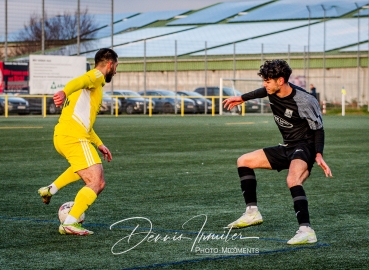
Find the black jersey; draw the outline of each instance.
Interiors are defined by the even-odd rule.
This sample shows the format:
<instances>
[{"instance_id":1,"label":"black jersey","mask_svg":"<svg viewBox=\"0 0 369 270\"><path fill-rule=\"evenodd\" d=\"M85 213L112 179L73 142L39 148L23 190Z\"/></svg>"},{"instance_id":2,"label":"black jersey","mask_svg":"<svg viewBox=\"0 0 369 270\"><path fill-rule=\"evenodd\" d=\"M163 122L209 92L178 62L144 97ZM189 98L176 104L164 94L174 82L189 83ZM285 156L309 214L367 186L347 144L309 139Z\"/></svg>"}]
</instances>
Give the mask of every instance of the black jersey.
<instances>
[{"instance_id":1,"label":"black jersey","mask_svg":"<svg viewBox=\"0 0 369 270\"><path fill-rule=\"evenodd\" d=\"M316 152L323 153L324 143L324 133L321 113L319 104L316 98L300 87L289 83L292 88L292 93L288 96L281 98L275 94L269 95L264 87L242 95L244 101L257 98L262 98L268 96L275 121L280 131L283 138L284 144L294 144L302 141L306 141L311 143L315 143Z\"/></svg>"}]
</instances>

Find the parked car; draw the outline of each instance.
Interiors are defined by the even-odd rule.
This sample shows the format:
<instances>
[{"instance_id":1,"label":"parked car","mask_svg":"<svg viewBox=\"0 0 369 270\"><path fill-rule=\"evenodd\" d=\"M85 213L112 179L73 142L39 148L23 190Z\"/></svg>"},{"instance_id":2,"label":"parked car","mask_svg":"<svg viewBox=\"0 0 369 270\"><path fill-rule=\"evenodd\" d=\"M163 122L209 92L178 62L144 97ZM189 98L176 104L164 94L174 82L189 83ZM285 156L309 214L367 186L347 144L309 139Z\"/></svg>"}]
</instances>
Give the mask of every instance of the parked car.
<instances>
[{"instance_id":1,"label":"parked car","mask_svg":"<svg viewBox=\"0 0 369 270\"><path fill-rule=\"evenodd\" d=\"M139 113L143 113L144 111L144 104L145 100L146 100L146 103L147 113L149 109L149 99L145 99L138 93L130 90L113 90L113 95L118 97L118 98L121 102L121 106L120 111L124 112L128 114ZM153 112L155 111L155 103L153 100L151 103L151 107ZM111 92L108 91L104 93L108 94L106 95L111 95Z\"/></svg>"},{"instance_id":2,"label":"parked car","mask_svg":"<svg viewBox=\"0 0 369 270\"><path fill-rule=\"evenodd\" d=\"M245 108L246 108L246 112L261 112L261 106L260 101L256 100L247 100ZM236 89L235 89L227 87L223 87L223 95L224 99L228 97L234 96L238 96L243 95ZM220 96L219 87L210 86L212 87L207 87L207 91L206 96L210 96L208 97L214 96L218 97ZM200 94L205 96L205 88L203 87L199 87L194 90L194 92L196 92ZM215 112L219 114L219 98L214 98L215 106ZM237 106L232 109L232 112L239 112L239 108Z\"/></svg>"},{"instance_id":3,"label":"parked car","mask_svg":"<svg viewBox=\"0 0 369 270\"><path fill-rule=\"evenodd\" d=\"M146 90L146 97L151 96L153 101L155 102L155 110L156 112L165 113L174 113L175 111L175 105L177 109L177 112L180 112L181 108L181 100L180 96L176 95L175 92L168 90ZM186 98L184 98L184 112L187 113L195 113L196 107L196 105L194 101L190 99ZM140 91L139 93L140 95L144 96L144 91Z\"/></svg>"},{"instance_id":4,"label":"parked car","mask_svg":"<svg viewBox=\"0 0 369 270\"><path fill-rule=\"evenodd\" d=\"M258 99L261 104L262 101L263 111L265 113L270 113L272 112L271 107L269 100L270 99L261 99L261 102L260 99Z\"/></svg>"},{"instance_id":5,"label":"parked car","mask_svg":"<svg viewBox=\"0 0 369 270\"><path fill-rule=\"evenodd\" d=\"M118 114L121 114L122 112L121 102L118 98L118 104L117 108L115 105L116 103L116 99L104 92L103 94L103 98L99 113L101 114L108 113L108 115L111 111L112 105L113 103L113 112L115 115L115 109L118 108Z\"/></svg>"},{"instance_id":6,"label":"parked car","mask_svg":"<svg viewBox=\"0 0 369 270\"><path fill-rule=\"evenodd\" d=\"M29 107L29 103L23 98L15 96L11 94L8 94L8 112L9 114L16 113L20 115L30 114ZM5 95L0 95L0 115L5 114Z\"/></svg>"},{"instance_id":7,"label":"parked car","mask_svg":"<svg viewBox=\"0 0 369 270\"><path fill-rule=\"evenodd\" d=\"M207 108L207 112L210 113L211 113L212 107L212 102L204 97L204 96L196 92L188 91L178 91L177 94L181 96L186 96L194 101L196 106L196 113L205 113L205 108Z\"/></svg>"},{"instance_id":8,"label":"parked car","mask_svg":"<svg viewBox=\"0 0 369 270\"><path fill-rule=\"evenodd\" d=\"M29 105L29 109L30 113L35 114L42 114L43 98L42 94L38 97L37 98L34 94L32 97L24 97L24 99L28 101ZM53 98L52 96L48 96L47 98L46 96L46 113L49 114L60 114L62 109L62 107L56 107L54 103Z\"/></svg>"}]
</instances>

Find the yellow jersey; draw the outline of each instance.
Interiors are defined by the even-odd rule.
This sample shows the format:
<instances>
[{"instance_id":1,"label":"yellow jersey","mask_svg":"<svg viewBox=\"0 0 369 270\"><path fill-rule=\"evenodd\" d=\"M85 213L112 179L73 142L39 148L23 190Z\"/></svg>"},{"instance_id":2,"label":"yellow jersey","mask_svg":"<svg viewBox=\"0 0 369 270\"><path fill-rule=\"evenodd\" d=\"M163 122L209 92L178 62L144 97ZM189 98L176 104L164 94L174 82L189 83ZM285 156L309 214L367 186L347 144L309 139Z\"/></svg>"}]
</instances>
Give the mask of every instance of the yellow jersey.
<instances>
[{"instance_id":1,"label":"yellow jersey","mask_svg":"<svg viewBox=\"0 0 369 270\"><path fill-rule=\"evenodd\" d=\"M89 140L97 146L102 145L102 142L93 130L93 126L100 109L102 101L103 93L102 87L105 85L105 79L102 73L96 69L92 69L83 75L68 82L63 91L66 93L66 99L64 103L62 112L54 131L54 135L65 135L77 138L84 138Z\"/></svg>"}]
</instances>

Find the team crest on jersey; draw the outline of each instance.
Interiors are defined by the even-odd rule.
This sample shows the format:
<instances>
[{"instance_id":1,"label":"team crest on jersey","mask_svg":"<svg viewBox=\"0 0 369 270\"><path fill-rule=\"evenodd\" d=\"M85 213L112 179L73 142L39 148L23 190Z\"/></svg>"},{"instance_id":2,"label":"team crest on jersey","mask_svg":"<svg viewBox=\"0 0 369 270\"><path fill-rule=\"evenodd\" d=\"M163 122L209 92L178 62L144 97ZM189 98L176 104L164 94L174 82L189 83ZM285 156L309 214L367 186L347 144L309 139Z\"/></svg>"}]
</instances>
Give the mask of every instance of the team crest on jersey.
<instances>
[{"instance_id":1,"label":"team crest on jersey","mask_svg":"<svg viewBox=\"0 0 369 270\"><path fill-rule=\"evenodd\" d=\"M285 113L284 114L286 117L291 118L293 113L293 111L289 109L286 109Z\"/></svg>"},{"instance_id":2,"label":"team crest on jersey","mask_svg":"<svg viewBox=\"0 0 369 270\"><path fill-rule=\"evenodd\" d=\"M294 125L290 123L283 119L278 116L274 115L275 122L280 126L286 128L292 128L293 126Z\"/></svg>"}]
</instances>

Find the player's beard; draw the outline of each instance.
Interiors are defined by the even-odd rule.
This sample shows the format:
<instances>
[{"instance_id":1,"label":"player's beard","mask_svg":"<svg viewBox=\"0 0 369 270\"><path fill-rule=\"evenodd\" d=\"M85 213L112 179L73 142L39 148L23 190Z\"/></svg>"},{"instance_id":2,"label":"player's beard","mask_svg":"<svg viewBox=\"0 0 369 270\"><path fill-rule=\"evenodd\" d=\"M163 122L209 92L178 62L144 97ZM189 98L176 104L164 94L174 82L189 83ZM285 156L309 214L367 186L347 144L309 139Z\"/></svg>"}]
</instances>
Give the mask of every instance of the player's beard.
<instances>
[{"instance_id":1,"label":"player's beard","mask_svg":"<svg viewBox=\"0 0 369 270\"><path fill-rule=\"evenodd\" d=\"M105 81L108 83L110 83L112 79L112 78L114 75L114 71L115 70L111 69L110 70L106 75Z\"/></svg>"}]
</instances>

